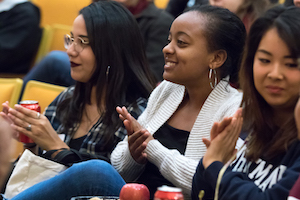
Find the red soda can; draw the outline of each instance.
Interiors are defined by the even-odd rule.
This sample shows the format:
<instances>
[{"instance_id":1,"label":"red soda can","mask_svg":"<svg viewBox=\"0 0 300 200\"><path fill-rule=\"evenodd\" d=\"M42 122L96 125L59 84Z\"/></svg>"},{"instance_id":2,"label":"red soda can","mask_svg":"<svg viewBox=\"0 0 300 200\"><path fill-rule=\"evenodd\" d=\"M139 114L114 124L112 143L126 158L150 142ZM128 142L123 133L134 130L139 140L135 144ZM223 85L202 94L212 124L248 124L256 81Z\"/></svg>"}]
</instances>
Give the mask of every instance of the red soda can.
<instances>
[{"instance_id":1,"label":"red soda can","mask_svg":"<svg viewBox=\"0 0 300 200\"><path fill-rule=\"evenodd\" d=\"M33 110L40 113L40 107L38 101L28 100L24 100L26 101L21 101L19 104L24 107L28 109ZM34 143L34 141L32 139L20 132L19 134L19 138L20 142L28 144L29 143Z\"/></svg>"},{"instance_id":2,"label":"red soda can","mask_svg":"<svg viewBox=\"0 0 300 200\"><path fill-rule=\"evenodd\" d=\"M154 195L154 200L184 200L183 194L182 193L182 189L174 187L170 187L170 186L163 185L162 187L158 187L158 188Z\"/></svg>"}]
</instances>

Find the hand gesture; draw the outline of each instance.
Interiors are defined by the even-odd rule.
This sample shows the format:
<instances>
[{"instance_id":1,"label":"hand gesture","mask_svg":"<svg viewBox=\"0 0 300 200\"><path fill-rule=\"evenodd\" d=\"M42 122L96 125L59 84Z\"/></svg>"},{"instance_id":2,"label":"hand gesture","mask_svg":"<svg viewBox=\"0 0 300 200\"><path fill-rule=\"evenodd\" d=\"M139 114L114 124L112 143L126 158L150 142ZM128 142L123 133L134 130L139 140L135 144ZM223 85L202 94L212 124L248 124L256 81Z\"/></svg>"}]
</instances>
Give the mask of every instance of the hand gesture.
<instances>
[{"instance_id":1,"label":"hand gesture","mask_svg":"<svg viewBox=\"0 0 300 200\"><path fill-rule=\"evenodd\" d=\"M119 114L119 118L122 120L125 127L127 131L127 134L130 135L137 131L141 130L143 128L134 117L132 117L130 113L127 111L126 107L123 106L122 108L118 106L117 105L116 110Z\"/></svg>"},{"instance_id":2,"label":"hand gesture","mask_svg":"<svg viewBox=\"0 0 300 200\"><path fill-rule=\"evenodd\" d=\"M119 114L120 119L122 120L125 127L127 131L128 137L128 144L131 155L136 162L140 164L144 164L147 160L147 156L144 152L148 142L153 139L154 139L152 135L145 129L140 125L136 119L130 115L125 107L119 108L121 107L117 107L116 109Z\"/></svg>"},{"instance_id":3,"label":"hand gesture","mask_svg":"<svg viewBox=\"0 0 300 200\"><path fill-rule=\"evenodd\" d=\"M8 114L9 118L15 123L11 125L16 131L21 132L32 139L33 141L43 149L47 151L55 149L65 148L70 149L59 137L46 117L37 112L16 104L14 109L9 107Z\"/></svg>"},{"instance_id":4,"label":"hand gesture","mask_svg":"<svg viewBox=\"0 0 300 200\"><path fill-rule=\"evenodd\" d=\"M205 145L209 147L208 148L203 158L203 164L204 168L206 168L212 163L216 161L219 161L224 163L224 164L233 156L236 151L235 148L237 139L238 139L242 126L243 120L242 115L242 111L240 108L234 115L234 116L230 118L226 118L220 123L215 123L211 131L212 139L213 140L209 141L209 145ZM222 130L221 133L217 131Z\"/></svg>"},{"instance_id":5,"label":"hand gesture","mask_svg":"<svg viewBox=\"0 0 300 200\"><path fill-rule=\"evenodd\" d=\"M217 135L224 131L225 128L230 125L231 121L232 121L232 117L226 117L221 121L223 122L214 122L214 123L211 130L210 136L210 140L206 138L202 138L203 143L206 145L206 148L209 148L210 145L212 140L216 137L217 137Z\"/></svg>"},{"instance_id":6,"label":"hand gesture","mask_svg":"<svg viewBox=\"0 0 300 200\"><path fill-rule=\"evenodd\" d=\"M144 129L142 129L136 132L135 132L129 136L128 137L128 142L129 150L133 159L138 163L141 164L145 164L147 161L147 154L143 151L145 150L150 137L152 138L151 134L146 130Z\"/></svg>"}]
</instances>

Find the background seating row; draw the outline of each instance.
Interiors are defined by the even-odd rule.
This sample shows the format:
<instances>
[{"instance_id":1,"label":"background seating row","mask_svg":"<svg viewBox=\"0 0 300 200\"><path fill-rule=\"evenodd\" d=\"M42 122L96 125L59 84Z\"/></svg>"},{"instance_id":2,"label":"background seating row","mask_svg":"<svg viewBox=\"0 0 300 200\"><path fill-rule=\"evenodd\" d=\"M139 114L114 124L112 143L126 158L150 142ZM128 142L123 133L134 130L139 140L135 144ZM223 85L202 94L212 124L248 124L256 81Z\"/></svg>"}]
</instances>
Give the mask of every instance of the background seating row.
<instances>
[{"instance_id":1,"label":"background seating row","mask_svg":"<svg viewBox=\"0 0 300 200\"><path fill-rule=\"evenodd\" d=\"M21 100L34 100L38 101L41 108L41 113L43 113L46 107L54 100L57 95L65 89L65 87L55 85L32 80L27 83L24 91L22 95ZM0 89L1 93L0 98L0 108L2 111L2 105L5 101L9 101L10 107L14 107L15 104L19 102L22 87L23 83L23 80L19 78L0 78ZM13 144L11 144L15 146L15 151L13 152L12 159L16 159L23 150L23 144L14 140Z\"/></svg>"}]
</instances>

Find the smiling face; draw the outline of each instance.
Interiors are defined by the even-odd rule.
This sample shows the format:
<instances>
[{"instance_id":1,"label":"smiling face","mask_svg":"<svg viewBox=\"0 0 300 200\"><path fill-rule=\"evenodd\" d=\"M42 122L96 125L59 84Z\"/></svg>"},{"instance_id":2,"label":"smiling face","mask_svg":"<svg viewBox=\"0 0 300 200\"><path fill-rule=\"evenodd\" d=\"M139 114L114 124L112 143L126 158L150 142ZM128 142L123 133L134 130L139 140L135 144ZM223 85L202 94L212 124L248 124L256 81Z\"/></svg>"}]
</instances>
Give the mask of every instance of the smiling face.
<instances>
[{"instance_id":1,"label":"smiling face","mask_svg":"<svg viewBox=\"0 0 300 200\"><path fill-rule=\"evenodd\" d=\"M290 52L285 42L280 38L278 34L277 29L273 28L268 31L264 35L261 40L255 55L253 68L254 82L256 89L269 105L273 108L279 110L293 109L298 99L300 86L300 72L297 66L296 59L291 57Z\"/></svg>"},{"instance_id":2,"label":"smiling face","mask_svg":"<svg viewBox=\"0 0 300 200\"><path fill-rule=\"evenodd\" d=\"M71 77L75 80L81 82L87 82L91 77L94 71L95 66L96 62L95 56L90 45L85 45L83 50L80 52L76 51L74 47L74 43L67 49L67 53L70 59L71 65ZM79 15L74 21L72 30L71 35L74 39L75 43L79 43L78 37L82 38L84 41L88 41L87 32L85 23L84 19L82 15Z\"/></svg>"},{"instance_id":3,"label":"smiling face","mask_svg":"<svg viewBox=\"0 0 300 200\"><path fill-rule=\"evenodd\" d=\"M213 58L214 54L209 52L207 48L207 41L204 35L203 29L205 29L205 18L196 12L192 11L183 14L176 18L171 27L169 35L169 44L163 48L163 51L165 59L165 63L163 77L166 80L180 84L185 85L191 84L189 85L201 84L209 87L209 82L208 75L210 62Z\"/></svg>"}]
</instances>

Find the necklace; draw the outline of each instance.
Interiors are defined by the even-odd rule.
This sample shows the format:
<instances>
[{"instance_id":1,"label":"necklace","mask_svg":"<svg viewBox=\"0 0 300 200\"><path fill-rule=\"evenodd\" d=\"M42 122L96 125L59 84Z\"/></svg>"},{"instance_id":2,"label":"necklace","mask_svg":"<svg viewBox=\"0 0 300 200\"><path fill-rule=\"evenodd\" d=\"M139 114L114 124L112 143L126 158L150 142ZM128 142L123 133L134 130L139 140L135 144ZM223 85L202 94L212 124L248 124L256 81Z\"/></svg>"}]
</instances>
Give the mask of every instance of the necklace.
<instances>
[{"instance_id":1,"label":"necklace","mask_svg":"<svg viewBox=\"0 0 300 200\"><path fill-rule=\"evenodd\" d=\"M93 126L98 119L99 119L100 115L99 113L93 120L89 120L88 116L86 116L87 120L87 123L86 132L90 132L89 131Z\"/></svg>"}]
</instances>

